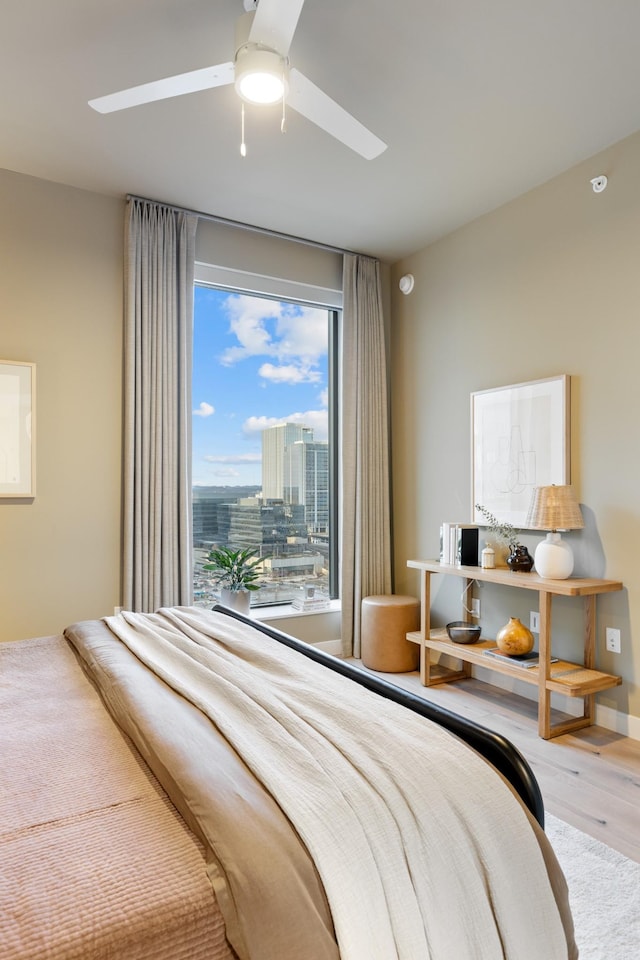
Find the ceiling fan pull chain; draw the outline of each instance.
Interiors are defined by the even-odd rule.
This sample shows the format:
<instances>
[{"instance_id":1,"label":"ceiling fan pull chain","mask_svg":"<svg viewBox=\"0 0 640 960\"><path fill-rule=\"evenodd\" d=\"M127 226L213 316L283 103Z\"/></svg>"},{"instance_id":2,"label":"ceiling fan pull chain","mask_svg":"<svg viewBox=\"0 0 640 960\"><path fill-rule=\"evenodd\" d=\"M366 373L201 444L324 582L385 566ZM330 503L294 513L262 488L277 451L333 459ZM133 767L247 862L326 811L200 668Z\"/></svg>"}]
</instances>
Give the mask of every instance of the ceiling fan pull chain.
<instances>
[{"instance_id":1,"label":"ceiling fan pull chain","mask_svg":"<svg viewBox=\"0 0 640 960\"><path fill-rule=\"evenodd\" d=\"M240 153L242 157L246 157L245 129L245 112L244 101L241 105L241 138Z\"/></svg>"}]
</instances>

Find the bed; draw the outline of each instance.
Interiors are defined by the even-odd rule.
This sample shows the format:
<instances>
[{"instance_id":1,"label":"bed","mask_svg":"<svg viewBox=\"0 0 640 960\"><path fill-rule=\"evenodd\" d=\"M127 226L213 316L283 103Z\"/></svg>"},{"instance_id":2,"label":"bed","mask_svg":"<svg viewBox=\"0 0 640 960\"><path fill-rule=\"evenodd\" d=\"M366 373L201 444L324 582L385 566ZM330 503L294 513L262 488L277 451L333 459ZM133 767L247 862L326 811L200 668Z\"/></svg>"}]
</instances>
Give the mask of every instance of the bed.
<instances>
[{"instance_id":1,"label":"bed","mask_svg":"<svg viewBox=\"0 0 640 960\"><path fill-rule=\"evenodd\" d=\"M73 624L60 636L0 645L0 733L2 743L0 913L0 955L6 960L147 960L429 960L552 960L577 957L564 879L544 834L542 800L530 767L508 741L302 642L225 609L176 608Z\"/></svg>"}]
</instances>

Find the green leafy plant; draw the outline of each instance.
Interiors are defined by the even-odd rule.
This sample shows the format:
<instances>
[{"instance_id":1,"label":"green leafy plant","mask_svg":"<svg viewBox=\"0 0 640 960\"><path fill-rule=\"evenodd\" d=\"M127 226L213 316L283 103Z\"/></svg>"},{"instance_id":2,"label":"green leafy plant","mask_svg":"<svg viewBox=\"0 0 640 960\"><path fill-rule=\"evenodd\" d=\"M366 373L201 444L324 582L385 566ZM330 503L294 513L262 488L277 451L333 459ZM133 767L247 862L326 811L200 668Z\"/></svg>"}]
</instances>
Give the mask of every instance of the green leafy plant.
<instances>
[{"instance_id":1,"label":"green leafy plant","mask_svg":"<svg viewBox=\"0 0 640 960\"><path fill-rule=\"evenodd\" d=\"M254 591L259 589L258 579L260 575L257 568L261 566L263 559L258 554L257 548L232 549L227 547L219 547L210 551L207 558L209 562L203 565L203 570L214 571L214 579L221 585L234 592L243 590Z\"/></svg>"},{"instance_id":2,"label":"green leafy plant","mask_svg":"<svg viewBox=\"0 0 640 960\"><path fill-rule=\"evenodd\" d=\"M481 513L486 519L489 530L497 539L507 544L512 549L519 545L518 532L510 523L498 520L490 511L480 504L475 504L475 509Z\"/></svg>"}]
</instances>

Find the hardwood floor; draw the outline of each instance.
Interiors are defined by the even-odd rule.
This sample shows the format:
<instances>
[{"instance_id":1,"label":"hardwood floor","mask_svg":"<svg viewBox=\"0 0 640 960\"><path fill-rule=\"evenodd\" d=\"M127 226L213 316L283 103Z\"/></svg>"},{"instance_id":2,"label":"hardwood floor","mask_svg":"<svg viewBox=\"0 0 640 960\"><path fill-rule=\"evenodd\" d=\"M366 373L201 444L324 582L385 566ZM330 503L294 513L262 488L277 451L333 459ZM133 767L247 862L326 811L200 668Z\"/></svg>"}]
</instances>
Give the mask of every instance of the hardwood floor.
<instances>
[{"instance_id":1,"label":"hardwood floor","mask_svg":"<svg viewBox=\"0 0 640 960\"><path fill-rule=\"evenodd\" d=\"M640 742L594 725L547 741L538 738L536 706L534 702L475 679L428 687L422 686L417 672L408 674L379 674L384 679L505 735L516 746L531 765L540 786L546 811L612 847L631 859L640 862ZM353 664L370 673L359 660L351 660Z\"/></svg>"}]
</instances>

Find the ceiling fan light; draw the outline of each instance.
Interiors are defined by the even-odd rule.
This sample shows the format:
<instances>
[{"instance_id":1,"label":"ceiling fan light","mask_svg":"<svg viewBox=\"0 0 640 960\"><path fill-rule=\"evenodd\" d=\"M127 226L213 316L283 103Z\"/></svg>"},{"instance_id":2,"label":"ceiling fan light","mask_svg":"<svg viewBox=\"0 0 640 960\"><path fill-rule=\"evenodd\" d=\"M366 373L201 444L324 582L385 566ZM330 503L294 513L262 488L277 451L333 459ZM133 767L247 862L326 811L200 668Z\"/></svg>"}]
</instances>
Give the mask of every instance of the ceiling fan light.
<instances>
[{"instance_id":1,"label":"ceiling fan light","mask_svg":"<svg viewBox=\"0 0 640 960\"><path fill-rule=\"evenodd\" d=\"M239 91L242 98L251 102L266 104L277 102L282 98L284 91L284 85L281 78L276 77L269 73L257 72L244 75L239 84Z\"/></svg>"},{"instance_id":2,"label":"ceiling fan light","mask_svg":"<svg viewBox=\"0 0 640 960\"><path fill-rule=\"evenodd\" d=\"M235 86L238 93L244 100L252 103L265 104L274 103L284 98L288 90L288 68L285 59L276 52L268 49L248 45L237 52L235 64Z\"/></svg>"}]
</instances>

